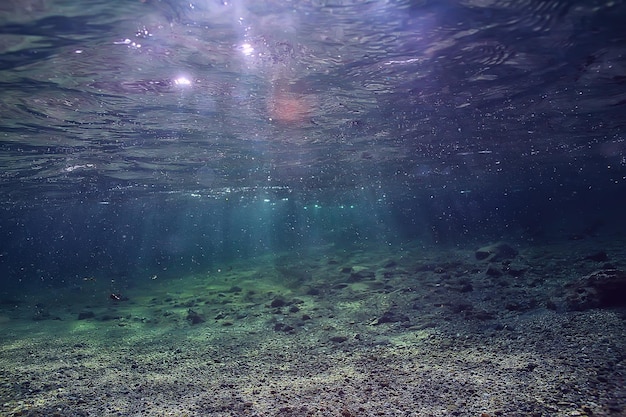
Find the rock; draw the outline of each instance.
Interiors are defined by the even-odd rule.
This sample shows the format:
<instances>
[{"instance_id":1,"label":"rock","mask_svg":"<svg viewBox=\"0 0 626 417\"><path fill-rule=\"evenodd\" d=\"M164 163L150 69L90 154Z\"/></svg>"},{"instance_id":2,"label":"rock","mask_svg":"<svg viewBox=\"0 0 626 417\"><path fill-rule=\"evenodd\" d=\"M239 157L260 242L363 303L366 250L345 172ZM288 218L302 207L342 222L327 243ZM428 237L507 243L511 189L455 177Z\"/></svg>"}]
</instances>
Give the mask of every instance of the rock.
<instances>
[{"instance_id":1,"label":"rock","mask_svg":"<svg viewBox=\"0 0 626 417\"><path fill-rule=\"evenodd\" d=\"M273 308L278 308L287 305L287 301L280 297L277 297L273 299L270 305Z\"/></svg>"},{"instance_id":2,"label":"rock","mask_svg":"<svg viewBox=\"0 0 626 417\"><path fill-rule=\"evenodd\" d=\"M274 331L279 332L281 332L290 333L295 331L295 327L291 325L284 323L280 322L274 324Z\"/></svg>"},{"instance_id":3,"label":"rock","mask_svg":"<svg viewBox=\"0 0 626 417\"><path fill-rule=\"evenodd\" d=\"M503 275L503 272L499 269L491 265L490 265L485 272L487 276L494 277L499 277Z\"/></svg>"},{"instance_id":4,"label":"rock","mask_svg":"<svg viewBox=\"0 0 626 417\"><path fill-rule=\"evenodd\" d=\"M83 320L93 318L95 317L95 313L93 311L85 310L86 311L81 311L78 315L78 320Z\"/></svg>"},{"instance_id":5,"label":"rock","mask_svg":"<svg viewBox=\"0 0 626 417\"><path fill-rule=\"evenodd\" d=\"M586 260L590 260L596 262L604 262L608 261L608 256L606 252L604 251L599 251L599 252L589 255L584 258Z\"/></svg>"},{"instance_id":6,"label":"rock","mask_svg":"<svg viewBox=\"0 0 626 417\"><path fill-rule=\"evenodd\" d=\"M457 283L454 283L449 286L450 291L451 290L456 291L463 293L473 292L473 286L471 281L467 278L460 278Z\"/></svg>"},{"instance_id":7,"label":"rock","mask_svg":"<svg viewBox=\"0 0 626 417\"><path fill-rule=\"evenodd\" d=\"M494 313L483 310L470 310L465 314L465 318L468 319L474 319L482 321L489 320L491 320L495 318L495 314Z\"/></svg>"},{"instance_id":8,"label":"rock","mask_svg":"<svg viewBox=\"0 0 626 417\"><path fill-rule=\"evenodd\" d=\"M393 311L385 311L382 316L373 321L372 325L378 325L384 323L407 322L409 321L409 318L405 315L397 313Z\"/></svg>"},{"instance_id":9,"label":"rock","mask_svg":"<svg viewBox=\"0 0 626 417\"><path fill-rule=\"evenodd\" d=\"M307 295L314 296L318 296L322 294L323 293L322 288L318 287L309 286L305 286L306 290L306 291L303 292Z\"/></svg>"},{"instance_id":10,"label":"rock","mask_svg":"<svg viewBox=\"0 0 626 417\"><path fill-rule=\"evenodd\" d=\"M522 277L527 270L527 267L518 265L509 264L509 265L504 268L505 271L507 275L517 278Z\"/></svg>"},{"instance_id":11,"label":"rock","mask_svg":"<svg viewBox=\"0 0 626 417\"><path fill-rule=\"evenodd\" d=\"M489 262L499 262L508 259L512 259L516 257L518 253L518 251L508 244L503 242L499 242L492 245L486 246L479 249L475 252L476 259L481 260L486 260Z\"/></svg>"},{"instance_id":12,"label":"rock","mask_svg":"<svg viewBox=\"0 0 626 417\"><path fill-rule=\"evenodd\" d=\"M603 269L592 273L566 286L565 300L570 310L581 311L596 308L606 308L620 306L626 306L626 273L617 269Z\"/></svg>"},{"instance_id":13,"label":"rock","mask_svg":"<svg viewBox=\"0 0 626 417\"><path fill-rule=\"evenodd\" d=\"M188 313L186 319L191 323L189 324L194 325L199 324L205 322L205 320L201 315L194 311L190 309L189 308Z\"/></svg>"},{"instance_id":14,"label":"rock","mask_svg":"<svg viewBox=\"0 0 626 417\"><path fill-rule=\"evenodd\" d=\"M331 336L329 340L335 343L342 343L348 340L348 337L344 336Z\"/></svg>"},{"instance_id":15,"label":"rock","mask_svg":"<svg viewBox=\"0 0 626 417\"><path fill-rule=\"evenodd\" d=\"M350 276L348 280L350 282L358 282L366 280L371 280L375 278L375 272L371 270L365 268L353 267Z\"/></svg>"},{"instance_id":16,"label":"rock","mask_svg":"<svg viewBox=\"0 0 626 417\"><path fill-rule=\"evenodd\" d=\"M429 272L434 270L435 266L435 265L428 263L424 263L426 264L420 264L415 268L415 272Z\"/></svg>"},{"instance_id":17,"label":"rock","mask_svg":"<svg viewBox=\"0 0 626 417\"><path fill-rule=\"evenodd\" d=\"M383 268L393 268L397 266L397 262L394 260L388 260L388 261L384 263Z\"/></svg>"},{"instance_id":18,"label":"rock","mask_svg":"<svg viewBox=\"0 0 626 417\"><path fill-rule=\"evenodd\" d=\"M99 320L105 322L105 321L109 321L120 320L122 317L120 315L112 314L105 314L101 316L100 315Z\"/></svg>"},{"instance_id":19,"label":"rock","mask_svg":"<svg viewBox=\"0 0 626 417\"><path fill-rule=\"evenodd\" d=\"M458 302L460 303L455 303L450 305L450 308L452 312L458 314L458 313L469 312L473 310L473 306L471 304L463 302Z\"/></svg>"}]
</instances>

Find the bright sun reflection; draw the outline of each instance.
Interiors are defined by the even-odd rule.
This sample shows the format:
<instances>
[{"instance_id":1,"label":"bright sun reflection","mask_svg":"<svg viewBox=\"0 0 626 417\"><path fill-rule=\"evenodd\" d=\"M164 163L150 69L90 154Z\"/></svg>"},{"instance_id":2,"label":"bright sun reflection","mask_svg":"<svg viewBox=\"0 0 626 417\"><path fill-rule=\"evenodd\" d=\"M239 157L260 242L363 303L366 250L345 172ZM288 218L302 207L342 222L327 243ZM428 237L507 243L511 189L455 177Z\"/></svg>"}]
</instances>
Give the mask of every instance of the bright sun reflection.
<instances>
[{"instance_id":1,"label":"bright sun reflection","mask_svg":"<svg viewBox=\"0 0 626 417\"><path fill-rule=\"evenodd\" d=\"M245 56L249 56L254 52L254 48L249 43L245 43L241 45L241 48L242 52Z\"/></svg>"},{"instance_id":2,"label":"bright sun reflection","mask_svg":"<svg viewBox=\"0 0 626 417\"><path fill-rule=\"evenodd\" d=\"M191 85L191 81L187 78L185 77L179 77L174 80L174 84L178 86L187 86Z\"/></svg>"}]
</instances>

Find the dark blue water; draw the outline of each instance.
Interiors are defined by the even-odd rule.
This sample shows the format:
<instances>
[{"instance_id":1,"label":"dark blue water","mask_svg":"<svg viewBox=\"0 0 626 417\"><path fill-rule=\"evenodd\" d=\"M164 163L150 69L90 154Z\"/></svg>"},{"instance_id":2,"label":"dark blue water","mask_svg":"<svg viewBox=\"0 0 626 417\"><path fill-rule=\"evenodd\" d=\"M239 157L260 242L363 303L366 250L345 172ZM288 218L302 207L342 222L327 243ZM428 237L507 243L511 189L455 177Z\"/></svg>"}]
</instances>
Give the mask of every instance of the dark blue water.
<instances>
[{"instance_id":1,"label":"dark blue water","mask_svg":"<svg viewBox=\"0 0 626 417\"><path fill-rule=\"evenodd\" d=\"M626 5L624 1L358 1L264 2L92 1L10 1L0 5L0 234L0 276L5 290L69 285L90 275L131 281L136 273L170 275L206 270L228 261L284 253L302 256L328 244L338 251L407 244L475 246L499 239L528 242L624 235L626 194Z\"/></svg>"}]
</instances>

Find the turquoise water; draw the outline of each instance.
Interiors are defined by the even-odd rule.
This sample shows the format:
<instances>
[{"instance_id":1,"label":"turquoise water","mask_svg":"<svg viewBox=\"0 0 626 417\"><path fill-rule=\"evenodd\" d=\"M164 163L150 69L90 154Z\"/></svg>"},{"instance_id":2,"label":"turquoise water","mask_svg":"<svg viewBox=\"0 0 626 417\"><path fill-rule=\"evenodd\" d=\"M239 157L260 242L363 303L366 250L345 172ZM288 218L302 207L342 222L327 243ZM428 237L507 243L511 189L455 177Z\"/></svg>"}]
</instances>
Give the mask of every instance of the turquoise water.
<instances>
[{"instance_id":1,"label":"turquoise water","mask_svg":"<svg viewBox=\"0 0 626 417\"><path fill-rule=\"evenodd\" d=\"M0 12L0 414L10 416L227 416L511 415L518 416L624 415L624 301L616 295L626 291L626 216L626 96L625 3L621 1L245 1L110 1L4 0Z\"/></svg>"}]
</instances>

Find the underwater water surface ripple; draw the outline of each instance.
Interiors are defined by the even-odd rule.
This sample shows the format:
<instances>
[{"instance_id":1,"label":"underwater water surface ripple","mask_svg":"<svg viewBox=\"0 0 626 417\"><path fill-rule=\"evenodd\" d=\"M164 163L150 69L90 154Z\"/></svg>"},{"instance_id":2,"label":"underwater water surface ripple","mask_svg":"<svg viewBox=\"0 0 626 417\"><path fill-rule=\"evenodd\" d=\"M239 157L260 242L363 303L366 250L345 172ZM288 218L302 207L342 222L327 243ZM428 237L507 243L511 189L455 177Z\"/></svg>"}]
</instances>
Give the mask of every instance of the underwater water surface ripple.
<instances>
[{"instance_id":1,"label":"underwater water surface ripple","mask_svg":"<svg viewBox=\"0 0 626 417\"><path fill-rule=\"evenodd\" d=\"M616 181L623 181L625 146L626 67L623 1L359 1L255 2L101 1L10 0L0 5L0 149L0 184L4 203L35 199L100 198L137 193L173 193L219 195L227 192L264 189L277 192L333 192L369 187L408 190L424 182L462 191L504 183L511 189L549 181L562 182L581 170L602 175L609 165Z\"/></svg>"}]
</instances>

